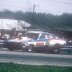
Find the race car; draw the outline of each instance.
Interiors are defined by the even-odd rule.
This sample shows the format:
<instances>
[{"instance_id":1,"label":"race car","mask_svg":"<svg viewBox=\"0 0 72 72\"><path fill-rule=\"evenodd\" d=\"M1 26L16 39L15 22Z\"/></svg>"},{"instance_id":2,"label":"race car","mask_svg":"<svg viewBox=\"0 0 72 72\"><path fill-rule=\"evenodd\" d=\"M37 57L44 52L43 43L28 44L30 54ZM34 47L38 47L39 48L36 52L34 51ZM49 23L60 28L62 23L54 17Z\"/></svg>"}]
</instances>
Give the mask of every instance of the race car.
<instances>
[{"instance_id":1,"label":"race car","mask_svg":"<svg viewBox=\"0 0 72 72\"><path fill-rule=\"evenodd\" d=\"M51 51L55 50L59 50L59 48L61 48L65 46L66 44L66 40L58 37L58 36L55 35L47 32L37 31L28 31L27 35L29 39L30 38L32 39L26 42L24 42L25 45L27 49L27 51L32 52L30 51L39 50L53 50Z\"/></svg>"},{"instance_id":2,"label":"race car","mask_svg":"<svg viewBox=\"0 0 72 72\"><path fill-rule=\"evenodd\" d=\"M8 40L4 42L4 47L8 48L9 50L20 49L25 50L29 52L31 52L35 50L58 50L60 48L64 47L65 43L66 45L66 40L62 39L55 35L47 32L39 31L27 31L26 36L27 37L22 37L22 39L21 40L15 39Z\"/></svg>"},{"instance_id":3,"label":"race car","mask_svg":"<svg viewBox=\"0 0 72 72\"><path fill-rule=\"evenodd\" d=\"M24 50L25 49L24 46L23 42L25 42L31 39L27 38L28 37L21 37L20 39L18 38L5 40L3 44L4 49L5 48L8 48L10 51L15 50Z\"/></svg>"}]
</instances>

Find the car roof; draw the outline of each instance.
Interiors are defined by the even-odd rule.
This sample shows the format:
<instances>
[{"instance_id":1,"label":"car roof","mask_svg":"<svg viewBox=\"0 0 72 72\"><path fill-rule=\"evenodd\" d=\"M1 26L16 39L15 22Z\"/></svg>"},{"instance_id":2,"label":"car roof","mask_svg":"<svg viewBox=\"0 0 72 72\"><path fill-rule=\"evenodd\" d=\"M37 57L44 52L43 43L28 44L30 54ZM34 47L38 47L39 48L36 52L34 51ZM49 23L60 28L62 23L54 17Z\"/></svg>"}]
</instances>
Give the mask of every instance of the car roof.
<instances>
[{"instance_id":1,"label":"car roof","mask_svg":"<svg viewBox=\"0 0 72 72\"><path fill-rule=\"evenodd\" d=\"M27 31L27 33L45 33L47 32L39 31Z\"/></svg>"},{"instance_id":2,"label":"car roof","mask_svg":"<svg viewBox=\"0 0 72 72\"><path fill-rule=\"evenodd\" d=\"M43 34L43 33L52 35L54 35L48 32L40 31L27 31L26 34L29 33L34 33L39 34Z\"/></svg>"}]
</instances>

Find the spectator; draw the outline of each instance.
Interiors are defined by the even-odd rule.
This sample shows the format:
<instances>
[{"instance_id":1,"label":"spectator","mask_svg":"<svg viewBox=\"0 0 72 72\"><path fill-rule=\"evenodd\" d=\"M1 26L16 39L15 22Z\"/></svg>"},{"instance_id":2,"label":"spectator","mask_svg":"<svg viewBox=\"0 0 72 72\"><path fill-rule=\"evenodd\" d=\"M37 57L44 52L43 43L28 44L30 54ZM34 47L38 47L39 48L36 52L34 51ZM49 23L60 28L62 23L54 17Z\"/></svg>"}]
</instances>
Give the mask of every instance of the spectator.
<instances>
[{"instance_id":1,"label":"spectator","mask_svg":"<svg viewBox=\"0 0 72 72\"><path fill-rule=\"evenodd\" d=\"M9 38L9 35L7 34L3 34L2 39L5 40Z\"/></svg>"},{"instance_id":2,"label":"spectator","mask_svg":"<svg viewBox=\"0 0 72 72\"><path fill-rule=\"evenodd\" d=\"M17 37L18 39L22 39L22 33L19 33Z\"/></svg>"},{"instance_id":3,"label":"spectator","mask_svg":"<svg viewBox=\"0 0 72 72\"><path fill-rule=\"evenodd\" d=\"M13 29L10 34L10 38L15 38L16 36L16 28L13 28Z\"/></svg>"}]
</instances>

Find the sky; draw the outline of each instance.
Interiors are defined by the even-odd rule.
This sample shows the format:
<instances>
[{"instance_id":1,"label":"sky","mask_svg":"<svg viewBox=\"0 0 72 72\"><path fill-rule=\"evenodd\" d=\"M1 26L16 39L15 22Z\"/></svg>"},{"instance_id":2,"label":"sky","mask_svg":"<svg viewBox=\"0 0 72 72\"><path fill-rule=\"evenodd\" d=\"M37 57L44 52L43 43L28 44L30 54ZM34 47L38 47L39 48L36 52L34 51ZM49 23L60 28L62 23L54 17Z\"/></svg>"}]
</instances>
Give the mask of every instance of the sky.
<instances>
[{"instance_id":1,"label":"sky","mask_svg":"<svg viewBox=\"0 0 72 72\"><path fill-rule=\"evenodd\" d=\"M28 12L26 11L32 12L34 7L34 10L34 11L38 13L50 13L54 15L60 15L64 13L72 13L72 0L0 0L0 11L8 10L16 12L14 11L19 11ZM35 9L34 6L34 4L35 5Z\"/></svg>"}]
</instances>

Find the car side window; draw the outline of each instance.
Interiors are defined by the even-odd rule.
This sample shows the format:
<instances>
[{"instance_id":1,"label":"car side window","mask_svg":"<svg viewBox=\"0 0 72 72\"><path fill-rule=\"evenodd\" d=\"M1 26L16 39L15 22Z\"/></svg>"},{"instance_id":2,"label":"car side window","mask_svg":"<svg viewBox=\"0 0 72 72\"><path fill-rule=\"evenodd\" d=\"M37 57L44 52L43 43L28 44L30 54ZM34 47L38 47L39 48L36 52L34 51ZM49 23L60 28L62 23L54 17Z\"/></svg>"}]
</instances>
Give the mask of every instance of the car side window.
<instances>
[{"instance_id":1,"label":"car side window","mask_svg":"<svg viewBox=\"0 0 72 72\"><path fill-rule=\"evenodd\" d=\"M55 36L51 34L46 34L45 37L45 39L55 39Z\"/></svg>"},{"instance_id":2,"label":"car side window","mask_svg":"<svg viewBox=\"0 0 72 72\"><path fill-rule=\"evenodd\" d=\"M56 37L56 36L51 34L50 37L50 39L55 39Z\"/></svg>"}]
</instances>

